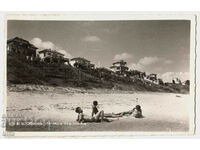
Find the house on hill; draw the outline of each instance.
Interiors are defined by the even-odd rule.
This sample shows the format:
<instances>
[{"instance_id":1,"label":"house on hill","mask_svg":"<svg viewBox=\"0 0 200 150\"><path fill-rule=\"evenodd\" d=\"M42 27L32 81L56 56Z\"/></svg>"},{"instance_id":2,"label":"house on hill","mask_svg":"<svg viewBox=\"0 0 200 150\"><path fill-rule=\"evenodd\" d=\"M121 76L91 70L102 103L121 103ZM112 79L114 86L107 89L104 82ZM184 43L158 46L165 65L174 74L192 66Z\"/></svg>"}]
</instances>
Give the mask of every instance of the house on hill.
<instances>
[{"instance_id":1,"label":"house on hill","mask_svg":"<svg viewBox=\"0 0 200 150\"><path fill-rule=\"evenodd\" d=\"M103 76L107 74L108 75L114 75L114 72L113 71L109 69L104 67L99 67L101 68L97 68L95 69L99 72L100 76Z\"/></svg>"},{"instance_id":2,"label":"house on hill","mask_svg":"<svg viewBox=\"0 0 200 150\"><path fill-rule=\"evenodd\" d=\"M80 57L75 57L77 58L72 58L70 62L71 65L77 68L88 69L94 69L95 67L95 65L94 64L90 64L92 63L88 60L84 58Z\"/></svg>"},{"instance_id":3,"label":"house on hill","mask_svg":"<svg viewBox=\"0 0 200 150\"><path fill-rule=\"evenodd\" d=\"M175 84L182 84L181 80L177 77L176 77L172 79L172 83Z\"/></svg>"},{"instance_id":4,"label":"house on hill","mask_svg":"<svg viewBox=\"0 0 200 150\"><path fill-rule=\"evenodd\" d=\"M109 80L114 77L115 72L114 72L111 70L107 68L103 67L98 67L100 68L96 68L96 69L98 73L99 78L102 80Z\"/></svg>"},{"instance_id":5,"label":"house on hill","mask_svg":"<svg viewBox=\"0 0 200 150\"><path fill-rule=\"evenodd\" d=\"M64 57L64 54L61 53L55 50L47 49L43 49L45 50L39 51L39 55L42 61L49 63L62 63L69 62L69 59Z\"/></svg>"},{"instance_id":6,"label":"house on hill","mask_svg":"<svg viewBox=\"0 0 200 150\"><path fill-rule=\"evenodd\" d=\"M110 67L112 71L113 71L119 75L126 76L127 70L128 72L128 67L126 66L127 64L128 63L122 60L121 61L115 62L113 63L111 67Z\"/></svg>"},{"instance_id":7,"label":"house on hill","mask_svg":"<svg viewBox=\"0 0 200 150\"><path fill-rule=\"evenodd\" d=\"M147 79L148 79L152 81L153 82L157 82L157 74L153 74L153 73L149 75L148 74Z\"/></svg>"},{"instance_id":8,"label":"house on hill","mask_svg":"<svg viewBox=\"0 0 200 150\"><path fill-rule=\"evenodd\" d=\"M132 70L128 71L128 74L130 78L135 79L144 79L145 76L146 78L146 74L147 73L136 70Z\"/></svg>"},{"instance_id":9,"label":"house on hill","mask_svg":"<svg viewBox=\"0 0 200 150\"><path fill-rule=\"evenodd\" d=\"M7 53L10 54L15 54L22 57L26 58L30 60L34 60L36 57L36 51L38 48L36 47L28 41L18 37L15 37L15 38L7 40Z\"/></svg>"},{"instance_id":10,"label":"house on hill","mask_svg":"<svg viewBox=\"0 0 200 150\"><path fill-rule=\"evenodd\" d=\"M182 85L186 85L189 86L190 84L190 80L185 80L187 81L182 82Z\"/></svg>"},{"instance_id":11,"label":"house on hill","mask_svg":"<svg viewBox=\"0 0 200 150\"><path fill-rule=\"evenodd\" d=\"M95 68L100 72L101 72L109 74L114 74L114 72L113 71L109 69L104 67L99 67L101 68Z\"/></svg>"}]
</instances>

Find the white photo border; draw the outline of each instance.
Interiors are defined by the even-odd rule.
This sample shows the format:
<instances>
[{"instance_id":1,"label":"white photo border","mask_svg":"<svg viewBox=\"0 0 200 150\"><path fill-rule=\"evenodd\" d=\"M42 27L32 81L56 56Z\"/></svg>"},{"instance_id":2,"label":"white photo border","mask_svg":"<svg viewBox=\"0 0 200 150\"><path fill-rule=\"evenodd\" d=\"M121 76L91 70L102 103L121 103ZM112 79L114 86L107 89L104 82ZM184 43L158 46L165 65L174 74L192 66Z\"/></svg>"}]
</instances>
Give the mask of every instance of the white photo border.
<instances>
[{"instance_id":1,"label":"white photo border","mask_svg":"<svg viewBox=\"0 0 200 150\"><path fill-rule=\"evenodd\" d=\"M4 53L3 51L4 57L4 74L3 83L4 81L3 90L3 106L4 114L6 114L7 89L7 83L6 68L7 64L6 51L7 27L7 20L33 20L70 21L94 21L99 20L97 21L122 20L189 20L191 24L190 25L190 84L190 97L191 101L188 106L190 111L189 128L189 132L135 132L137 131L129 132L97 132L99 131L91 132L75 132L77 131L70 132L66 131L60 132L56 132L52 131L48 132L12 132L15 137L122 137L145 136L191 136L195 134L196 119L195 110L196 102L195 97L196 83L195 85L196 77L195 73L196 69L196 23L197 19L195 14L191 14L173 13L175 14L153 13L148 14L142 13L59 13L24 13L17 12L15 13L9 13L5 14L4 19L4 41L3 39L4 45L3 44ZM4 132L7 132L6 137L14 137L10 136L9 132L4 130Z\"/></svg>"}]
</instances>

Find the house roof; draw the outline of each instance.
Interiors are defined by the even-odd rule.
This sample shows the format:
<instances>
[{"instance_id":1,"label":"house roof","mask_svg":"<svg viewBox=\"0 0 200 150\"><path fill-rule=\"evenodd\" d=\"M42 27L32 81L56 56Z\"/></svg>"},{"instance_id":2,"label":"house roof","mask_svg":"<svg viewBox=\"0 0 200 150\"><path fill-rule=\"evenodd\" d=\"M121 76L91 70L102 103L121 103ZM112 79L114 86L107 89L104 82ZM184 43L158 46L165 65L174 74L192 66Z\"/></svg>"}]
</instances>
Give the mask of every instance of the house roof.
<instances>
[{"instance_id":1,"label":"house roof","mask_svg":"<svg viewBox=\"0 0 200 150\"><path fill-rule=\"evenodd\" d=\"M120 61L114 62L113 65L118 64L125 64L128 63L122 60Z\"/></svg>"},{"instance_id":2,"label":"house roof","mask_svg":"<svg viewBox=\"0 0 200 150\"><path fill-rule=\"evenodd\" d=\"M107 72L113 72L113 71L109 69L104 67L101 67L96 69L102 71Z\"/></svg>"},{"instance_id":3,"label":"house roof","mask_svg":"<svg viewBox=\"0 0 200 150\"><path fill-rule=\"evenodd\" d=\"M109 68L113 69L111 68L116 68L118 66L112 66Z\"/></svg>"},{"instance_id":4,"label":"house roof","mask_svg":"<svg viewBox=\"0 0 200 150\"><path fill-rule=\"evenodd\" d=\"M37 49L38 49L38 48L34 46L34 45L29 43L30 45L30 47Z\"/></svg>"},{"instance_id":5,"label":"house roof","mask_svg":"<svg viewBox=\"0 0 200 150\"><path fill-rule=\"evenodd\" d=\"M31 48L38 49L37 47L36 47L28 41L18 37L17 37L7 40L7 44L9 44L9 43L14 41L18 42L29 45Z\"/></svg>"},{"instance_id":6,"label":"house roof","mask_svg":"<svg viewBox=\"0 0 200 150\"><path fill-rule=\"evenodd\" d=\"M123 68L128 69L128 67L124 66L113 66L109 67L112 69L113 68L118 68L116 69L120 68Z\"/></svg>"},{"instance_id":7,"label":"house roof","mask_svg":"<svg viewBox=\"0 0 200 150\"><path fill-rule=\"evenodd\" d=\"M158 74L152 73L149 75L156 75Z\"/></svg>"},{"instance_id":8,"label":"house roof","mask_svg":"<svg viewBox=\"0 0 200 150\"><path fill-rule=\"evenodd\" d=\"M70 59L73 61L73 60L77 61L75 60L81 60L86 62L90 62L90 61L84 58L80 57L78 57Z\"/></svg>"},{"instance_id":9,"label":"house roof","mask_svg":"<svg viewBox=\"0 0 200 150\"><path fill-rule=\"evenodd\" d=\"M69 59L65 57L64 56L64 60L65 62L69 62Z\"/></svg>"},{"instance_id":10,"label":"house roof","mask_svg":"<svg viewBox=\"0 0 200 150\"><path fill-rule=\"evenodd\" d=\"M48 49L44 49L44 50L39 51L39 53L43 53L48 52L60 55L64 56L65 55L55 50Z\"/></svg>"},{"instance_id":11,"label":"house roof","mask_svg":"<svg viewBox=\"0 0 200 150\"><path fill-rule=\"evenodd\" d=\"M91 67L94 67L96 65L94 64L90 64Z\"/></svg>"}]
</instances>

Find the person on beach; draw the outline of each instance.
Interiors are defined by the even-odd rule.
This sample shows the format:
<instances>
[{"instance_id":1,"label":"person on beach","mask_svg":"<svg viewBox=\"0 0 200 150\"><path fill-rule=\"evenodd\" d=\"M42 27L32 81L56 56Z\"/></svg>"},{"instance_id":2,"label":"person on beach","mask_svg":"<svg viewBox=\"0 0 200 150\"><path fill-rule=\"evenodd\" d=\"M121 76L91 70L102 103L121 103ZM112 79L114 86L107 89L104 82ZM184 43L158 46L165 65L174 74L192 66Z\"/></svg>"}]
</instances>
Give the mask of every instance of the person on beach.
<instances>
[{"instance_id":1,"label":"person on beach","mask_svg":"<svg viewBox=\"0 0 200 150\"><path fill-rule=\"evenodd\" d=\"M125 116L129 115L127 116L133 115L133 117L138 118L142 118L143 117L142 112L141 106L140 105L136 105L132 110L128 111L115 114L116 115L123 116L127 115Z\"/></svg>"},{"instance_id":2,"label":"person on beach","mask_svg":"<svg viewBox=\"0 0 200 150\"><path fill-rule=\"evenodd\" d=\"M92 110L92 117L98 114L99 112L97 107L98 105L98 101L93 101Z\"/></svg>"},{"instance_id":3,"label":"person on beach","mask_svg":"<svg viewBox=\"0 0 200 150\"><path fill-rule=\"evenodd\" d=\"M135 105L137 106L133 109L133 113L132 113L135 118L142 118L143 117L142 112L141 106L139 105Z\"/></svg>"},{"instance_id":4,"label":"person on beach","mask_svg":"<svg viewBox=\"0 0 200 150\"><path fill-rule=\"evenodd\" d=\"M78 116L76 121L80 122L78 123L93 122L103 122L104 121L109 122L109 120L104 117L104 111L99 111L98 114L94 115L96 116L91 117L83 113L83 110L79 107L78 106L75 110L76 113L78 113Z\"/></svg>"},{"instance_id":5,"label":"person on beach","mask_svg":"<svg viewBox=\"0 0 200 150\"><path fill-rule=\"evenodd\" d=\"M100 113L102 112L100 111L99 113L99 111L97 107L98 105L98 101L93 101L92 110L92 117L98 116L99 114ZM109 118L118 118L123 116L121 115L117 115L113 113L104 113L104 117Z\"/></svg>"}]
</instances>

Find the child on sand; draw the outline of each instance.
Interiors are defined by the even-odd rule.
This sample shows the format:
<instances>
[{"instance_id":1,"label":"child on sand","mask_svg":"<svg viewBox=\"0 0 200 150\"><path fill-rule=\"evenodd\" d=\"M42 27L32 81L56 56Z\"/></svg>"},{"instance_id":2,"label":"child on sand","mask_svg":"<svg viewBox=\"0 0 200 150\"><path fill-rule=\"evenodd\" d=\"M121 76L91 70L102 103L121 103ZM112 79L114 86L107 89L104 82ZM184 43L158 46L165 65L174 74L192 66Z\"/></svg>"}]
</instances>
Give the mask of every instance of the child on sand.
<instances>
[{"instance_id":1,"label":"child on sand","mask_svg":"<svg viewBox=\"0 0 200 150\"><path fill-rule=\"evenodd\" d=\"M142 112L141 106L140 105L136 105L135 109L134 107L133 109L133 113L132 113L135 118L142 118L143 117Z\"/></svg>"},{"instance_id":2,"label":"child on sand","mask_svg":"<svg viewBox=\"0 0 200 150\"><path fill-rule=\"evenodd\" d=\"M82 109L79 107L78 106L75 110L76 113L78 113L78 117L76 121L80 122L79 123L91 122L95 122L110 121L108 119L104 118L104 111L101 111L96 115L92 117L89 116L84 114Z\"/></svg>"},{"instance_id":3,"label":"child on sand","mask_svg":"<svg viewBox=\"0 0 200 150\"><path fill-rule=\"evenodd\" d=\"M97 107L98 103L97 101L93 101L92 110L92 117L98 114L98 112L99 112Z\"/></svg>"}]
</instances>

